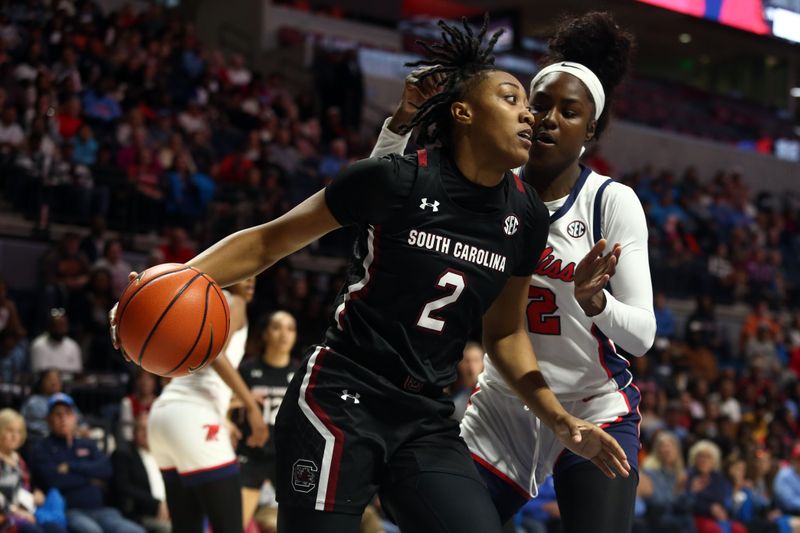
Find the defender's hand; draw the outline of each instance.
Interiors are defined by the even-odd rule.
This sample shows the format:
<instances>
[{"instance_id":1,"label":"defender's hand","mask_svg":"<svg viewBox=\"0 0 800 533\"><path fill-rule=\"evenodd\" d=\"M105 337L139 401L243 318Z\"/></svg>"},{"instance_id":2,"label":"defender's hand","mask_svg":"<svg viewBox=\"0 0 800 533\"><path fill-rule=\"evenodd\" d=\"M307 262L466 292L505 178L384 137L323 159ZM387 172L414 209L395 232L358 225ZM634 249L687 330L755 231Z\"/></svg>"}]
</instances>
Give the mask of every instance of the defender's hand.
<instances>
[{"instance_id":1,"label":"defender's hand","mask_svg":"<svg viewBox=\"0 0 800 533\"><path fill-rule=\"evenodd\" d=\"M568 414L567 416L555 422L554 432L561 443L571 451L591 461L609 478L615 478L617 473L627 478L631 468L624 451L616 440L609 434L596 425Z\"/></svg>"}]
</instances>

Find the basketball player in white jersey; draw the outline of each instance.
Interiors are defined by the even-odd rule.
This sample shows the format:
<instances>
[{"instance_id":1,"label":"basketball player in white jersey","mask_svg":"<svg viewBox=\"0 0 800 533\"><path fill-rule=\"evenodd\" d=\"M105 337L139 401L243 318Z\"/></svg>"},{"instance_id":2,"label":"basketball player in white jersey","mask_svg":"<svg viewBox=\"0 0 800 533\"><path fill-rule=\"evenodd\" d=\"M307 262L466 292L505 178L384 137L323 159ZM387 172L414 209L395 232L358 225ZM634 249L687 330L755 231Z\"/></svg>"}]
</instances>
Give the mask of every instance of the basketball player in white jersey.
<instances>
[{"instance_id":1,"label":"basketball player in white jersey","mask_svg":"<svg viewBox=\"0 0 800 533\"><path fill-rule=\"evenodd\" d=\"M552 214L548 244L531 279L527 317L531 338L546 380L570 414L594 422L614 436L625 451L634 476L616 478L610 468L600 469L563 448L554 436L519 401L488 358L460 429L484 478L503 521L507 520L530 498L535 496L539 485L552 471L565 533L624 533L631 530L638 473L640 393L633 383L623 351L641 357L653 344L655 329L647 246L647 226L642 206L633 190L578 163L585 144L596 139L608 123L611 94L627 70L632 38L605 13L593 13L563 22L550 42L550 57L531 83L529 100L535 117L534 142L526 165L516 171L537 190ZM394 116L386 121L372 156L403 151L408 138L397 126L405 124L409 113L425 99L436 93L435 79L425 80L425 72L417 71L407 80L403 101ZM607 262L613 263L607 275L602 273ZM608 242L617 243L602 257Z\"/></svg>"},{"instance_id":2,"label":"basketball player in white jersey","mask_svg":"<svg viewBox=\"0 0 800 533\"><path fill-rule=\"evenodd\" d=\"M215 533L241 533L243 525L238 461L231 440L226 417L232 394L236 394L246 407L248 422L252 431L247 441L250 446L262 446L267 439L268 431L258 404L236 369L244 354L248 330L246 306L253 298L255 281L251 278L225 290L230 308L231 333L221 353L211 366L195 373L173 379L153 404L148 425L150 449L160 468L165 481L168 508L175 533L201 533L206 515Z\"/></svg>"}]
</instances>

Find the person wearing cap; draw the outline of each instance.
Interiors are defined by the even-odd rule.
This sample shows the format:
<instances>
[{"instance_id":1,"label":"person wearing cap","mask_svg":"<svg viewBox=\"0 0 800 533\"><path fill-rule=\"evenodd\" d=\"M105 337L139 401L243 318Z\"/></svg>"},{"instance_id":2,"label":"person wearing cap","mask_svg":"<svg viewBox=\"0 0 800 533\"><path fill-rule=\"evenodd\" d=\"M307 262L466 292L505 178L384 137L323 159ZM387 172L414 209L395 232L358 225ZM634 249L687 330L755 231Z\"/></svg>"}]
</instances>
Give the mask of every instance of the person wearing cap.
<instances>
[{"instance_id":1,"label":"person wearing cap","mask_svg":"<svg viewBox=\"0 0 800 533\"><path fill-rule=\"evenodd\" d=\"M791 515L800 516L800 443L794 445L791 455L791 461L780 469L775 478L773 487L775 500L778 507L784 512Z\"/></svg>"},{"instance_id":2,"label":"person wearing cap","mask_svg":"<svg viewBox=\"0 0 800 533\"><path fill-rule=\"evenodd\" d=\"M93 441L77 437L77 418L74 401L68 394L56 393L48 399L48 417L49 435L35 444L31 449L30 462L34 476L47 490L55 488L60 491L66 502L67 520L70 531L81 533L146 533L144 528L124 518L117 509L105 506L100 482L107 481L112 475L112 465L109 457L99 450Z\"/></svg>"}]
</instances>

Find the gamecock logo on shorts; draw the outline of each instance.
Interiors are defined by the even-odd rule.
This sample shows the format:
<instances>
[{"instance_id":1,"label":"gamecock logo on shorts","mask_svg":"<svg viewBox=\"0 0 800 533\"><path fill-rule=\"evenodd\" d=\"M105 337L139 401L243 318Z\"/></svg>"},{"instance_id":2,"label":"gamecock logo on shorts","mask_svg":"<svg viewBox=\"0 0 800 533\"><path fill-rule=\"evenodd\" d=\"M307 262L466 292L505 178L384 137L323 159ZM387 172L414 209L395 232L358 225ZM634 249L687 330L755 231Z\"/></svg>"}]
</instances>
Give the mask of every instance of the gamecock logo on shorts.
<instances>
[{"instance_id":1,"label":"gamecock logo on shorts","mask_svg":"<svg viewBox=\"0 0 800 533\"><path fill-rule=\"evenodd\" d=\"M314 489L317 485L318 473L318 466L312 461L303 459L299 459L294 463L292 473L292 484L294 491L302 493L307 493Z\"/></svg>"}]
</instances>

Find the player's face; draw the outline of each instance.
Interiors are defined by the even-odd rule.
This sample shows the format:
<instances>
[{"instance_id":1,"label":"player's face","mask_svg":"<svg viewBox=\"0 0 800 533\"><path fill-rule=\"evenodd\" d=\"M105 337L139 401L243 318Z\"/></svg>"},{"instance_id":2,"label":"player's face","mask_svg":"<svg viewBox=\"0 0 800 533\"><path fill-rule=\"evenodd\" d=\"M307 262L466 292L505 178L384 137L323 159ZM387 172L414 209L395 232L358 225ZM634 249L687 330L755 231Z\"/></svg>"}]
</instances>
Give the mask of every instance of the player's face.
<instances>
[{"instance_id":1,"label":"player's face","mask_svg":"<svg viewBox=\"0 0 800 533\"><path fill-rule=\"evenodd\" d=\"M269 347L274 349L282 353L287 353L291 351L296 341L296 324L295 320L290 314L283 312L279 312L274 315L265 332L265 341Z\"/></svg>"},{"instance_id":2,"label":"player's face","mask_svg":"<svg viewBox=\"0 0 800 533\"><path fill-rule=\"evenodd\" d=\"M501 168L515 168L525 163L531 144L533 118L528 108L528 100L522 85L513 75L502 71L491 71L465 95L464 101L469 112L469 117L465 123L468 127L472 145L475 150L487 150L486 155Z\"/></svg>"},{"instance_id":3,"label":"player's face","mask_svg":"<svg viewBox=\"0 0 800 533\"><path fill-rule=\"evenodd\" d=\"M541 165L547 168L563 169L569 166L579 157L582 146L593 137L596 124L594 117L594 107L587 90L580 80L570 74L559 72L553 72L541 79L533 89L531 95L531 107L535 116L534 141L530 153L529 165Z\"/></svg>"}]
</instances>

